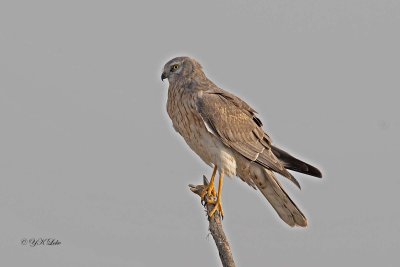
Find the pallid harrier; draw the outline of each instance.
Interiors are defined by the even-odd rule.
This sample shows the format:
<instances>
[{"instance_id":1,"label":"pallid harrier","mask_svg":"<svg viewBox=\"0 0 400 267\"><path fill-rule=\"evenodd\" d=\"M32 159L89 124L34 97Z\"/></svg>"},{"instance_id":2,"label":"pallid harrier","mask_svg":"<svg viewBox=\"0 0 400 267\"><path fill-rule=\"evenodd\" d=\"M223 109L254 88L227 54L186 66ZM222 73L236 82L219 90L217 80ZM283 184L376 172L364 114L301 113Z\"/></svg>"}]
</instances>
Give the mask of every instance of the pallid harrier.
<instances>
[{"instance_id":1,"label":"pallid harrier","mask_svg":"<svg viewBox=\"0 0 400 267\"><path fill-rule=\"evenodd\" d=\"M316 168L294 157L273 145L271 139L262 128L262 123L256 115L256 111L245 102L236 96L220 88L207 78L198 62L190 57L176 57L165 64L161 77L162 81L167 78L169 82L167 106L167 111L172 121L174 129L181 135L192 150L206 163L214 168L207 191L208 196L216 197L215 208L208 214L211 218L217 210L223 216L221 200L224 175L231 176L237 176L254 188L258 188L271 204L282 220L291 226L296 226L306 227L307 219L286 193L275 176L274 172L278 173L287 178L300 188L298 181L289 173L287 169L322 178L321 172ZM214 181L218 169L219 176L218 194L214 188Z\"/></svg>"}]
</instances>

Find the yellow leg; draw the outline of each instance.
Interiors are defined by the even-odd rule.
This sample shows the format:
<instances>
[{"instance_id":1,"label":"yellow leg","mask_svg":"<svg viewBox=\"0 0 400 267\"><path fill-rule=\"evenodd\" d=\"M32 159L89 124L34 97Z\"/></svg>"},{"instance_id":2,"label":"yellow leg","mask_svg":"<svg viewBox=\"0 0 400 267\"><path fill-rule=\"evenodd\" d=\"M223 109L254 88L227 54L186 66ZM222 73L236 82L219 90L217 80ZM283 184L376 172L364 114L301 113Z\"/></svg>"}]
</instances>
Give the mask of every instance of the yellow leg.
<instances>
[{"instance_id":1,"label":"yellow leg","mask_svg":"<svg viewBox=\"0 0 400 267\"><path fill-rule=\"evenodd\" d=\"M210 196L216 196L215 187L214 183L217 170L217 166L215 164L213 171L210 183L208 188L207 193Z\"/></svg>"},{"instance_id":2,"label":"yellow leg","mask_svg":"<svg viewBox=\"0 0 400 267\"><path fill-rule=\"evenodd\" d=\"M221 172L219 180L218 191L217 196L217 200L215 204L215 206L211 212L210 211L209 217L212 217L217 210L218 210L222 218L224 217L224 213L222 207L222 192L223 182L224 174L225 173Z\"/></svg>"},{"instance_id":3,"label":"yellow leg","mask_svg":"<svg viewBox=\"0 0 400 267\"><path fill-rule=\"evenodd\" d=\"M210 197L214 197L216 196L215 187L214 183L217 170L217 166L215 164L211 178L211 180L207 188L201 196L202 201L206 201L205 196L206 198L206 195Z\"/></svg>"}]
</instances>

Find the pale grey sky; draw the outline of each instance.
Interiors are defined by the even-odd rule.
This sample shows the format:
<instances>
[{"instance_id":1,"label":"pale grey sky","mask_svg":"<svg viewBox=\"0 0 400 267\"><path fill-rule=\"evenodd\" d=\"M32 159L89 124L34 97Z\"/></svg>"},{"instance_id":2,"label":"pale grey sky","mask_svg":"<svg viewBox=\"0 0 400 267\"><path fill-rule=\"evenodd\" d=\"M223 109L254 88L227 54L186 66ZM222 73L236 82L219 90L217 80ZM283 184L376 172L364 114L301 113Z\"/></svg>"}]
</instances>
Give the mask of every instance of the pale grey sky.
<instances>
[{"instance_id":1,"label":"pale grey sky","mask_svg":"<svg viewBox=\"0 0 400 267\"><path fill-rule=\"evenodd\" d=\"M220 266L213 239L207 237L207 222L198 198L189 191L186 185L200 183L203 174L210 175L211 169L187 148L182 139L173 130L165 109L168 82L160 82L161 67L172 57L182 55L193 56L201 62L208 76L217 84L243 98L256 109L275 143L322 169L325 176L322 180L295 174L302 186L301 192L282 179L283 184L310 221L308 229L292 229L284 224L261 195L236 178L226 180L224 187L225 226L238 266L398 266L400 208L398 190L400 183L397 169L400 150L399 87L400 51L400 1L365 0L293 1L169 1L120 1L1 1L0 8L0 217L0 266L210 266ZM30 247L20 245L21 238L57 238L63 245Z\"/></svg>"}]
</instances>

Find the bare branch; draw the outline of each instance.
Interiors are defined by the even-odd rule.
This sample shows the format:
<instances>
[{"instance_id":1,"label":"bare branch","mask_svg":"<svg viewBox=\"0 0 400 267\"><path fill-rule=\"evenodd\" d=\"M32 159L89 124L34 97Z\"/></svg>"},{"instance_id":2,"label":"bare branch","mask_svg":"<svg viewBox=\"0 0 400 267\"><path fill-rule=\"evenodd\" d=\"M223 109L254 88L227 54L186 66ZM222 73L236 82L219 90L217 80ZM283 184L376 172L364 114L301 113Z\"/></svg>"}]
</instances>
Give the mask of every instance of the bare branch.
<instances>
[{"instance_id":1,"label":"bare branch","mask_svg":"<svg viewBox=\"0 0 400 267\"><path fill-rule=\"evenodd\" d=\"M209 223L209 229L217 247L222 264L225 267L236 267L234 262L232 252L229 243L225 234L223 230L222 221L220 216L217 211L212 218L208 217ZM203 185L189 185L191 191L196 194L200 196L204 193L209 182L205 176L203 176ZM206 201L205 206L208 215L213 208L214 208L214 204Z\"/></svg>"}]
</instances>

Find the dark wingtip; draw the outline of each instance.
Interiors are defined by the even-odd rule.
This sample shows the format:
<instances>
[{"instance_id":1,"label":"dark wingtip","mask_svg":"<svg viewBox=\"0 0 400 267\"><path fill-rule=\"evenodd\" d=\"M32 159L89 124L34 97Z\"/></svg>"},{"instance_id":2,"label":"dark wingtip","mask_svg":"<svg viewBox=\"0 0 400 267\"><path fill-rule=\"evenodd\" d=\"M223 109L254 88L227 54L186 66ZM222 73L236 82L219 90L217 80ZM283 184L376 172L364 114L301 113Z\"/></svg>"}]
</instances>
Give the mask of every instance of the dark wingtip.
<instances>
[{"instance_id":1,"label":"dark wingtip","mask_svg":"<svg viewBox=\"0 0 400 267\"><path fill-rule=\"evenodd\" d=\"M272 146L272 152L273 152L275 156L277 156L280 161L282 161L285 167L286 168L294 171L303 173L312 176L319 178L322 178L322 174L320 170L319 170L315 167L296 158L292 156L288 153L274 146Z\"/></svg>"},{"instance_id":2,"label":"dark wingtip","mask_svg":"<svg viewBox=\"0 0 400 267\"><path fill-rule=\"evenodd\" d=\"M320 170L310 165L307 166L308 168L307 174L318 178L322 178L322 174Z\"/></svg>"}]
</instances>

